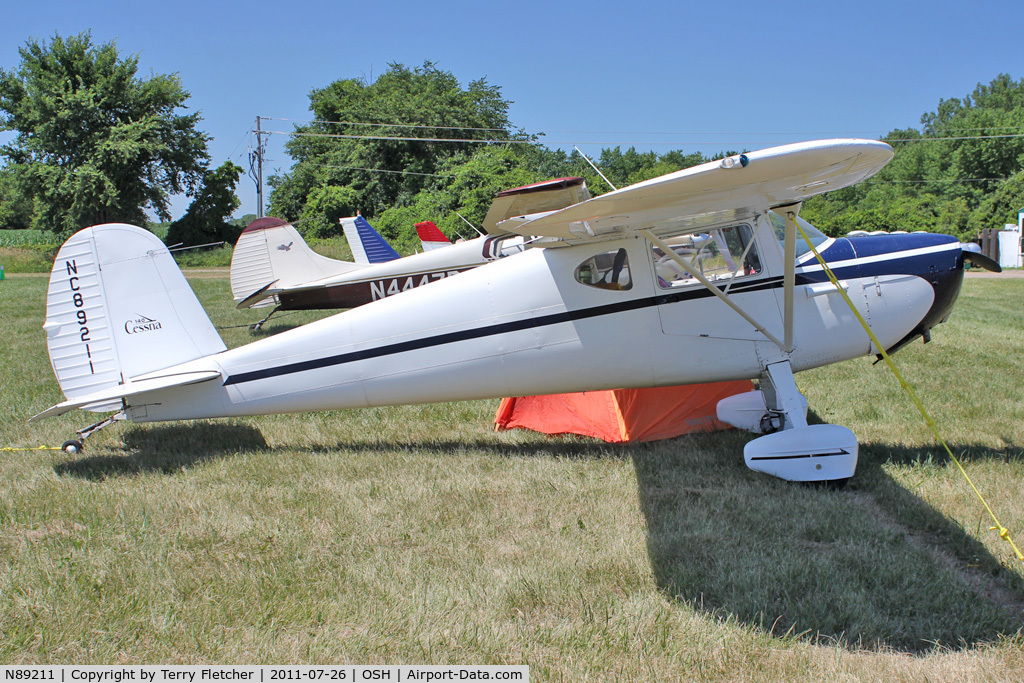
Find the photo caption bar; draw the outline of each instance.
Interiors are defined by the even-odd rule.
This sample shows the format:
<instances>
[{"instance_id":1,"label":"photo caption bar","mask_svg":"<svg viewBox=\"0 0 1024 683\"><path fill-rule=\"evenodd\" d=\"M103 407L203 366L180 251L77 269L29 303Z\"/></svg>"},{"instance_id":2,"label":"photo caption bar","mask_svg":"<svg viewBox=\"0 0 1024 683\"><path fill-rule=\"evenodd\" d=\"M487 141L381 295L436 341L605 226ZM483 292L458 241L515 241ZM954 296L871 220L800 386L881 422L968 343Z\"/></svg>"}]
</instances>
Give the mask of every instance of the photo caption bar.
<instances>
[{"instance_id":1,"label":"photo caption bar","mask_svg":"<svg viewBox=\"0 0 1024 683\"><path fill-rule=\"evenodd\" d=\"M455 665L366 665L224 666L96 665L78 666L70 665L0 665L0 683L14 682L69 683L230 683L234 682L265 683L354 682L373 681L387 683L431 683L437 681L510 681L516 683L529 683L529 667L524 665L485 665L477 666Z\"/></svg>"}]
</instances>

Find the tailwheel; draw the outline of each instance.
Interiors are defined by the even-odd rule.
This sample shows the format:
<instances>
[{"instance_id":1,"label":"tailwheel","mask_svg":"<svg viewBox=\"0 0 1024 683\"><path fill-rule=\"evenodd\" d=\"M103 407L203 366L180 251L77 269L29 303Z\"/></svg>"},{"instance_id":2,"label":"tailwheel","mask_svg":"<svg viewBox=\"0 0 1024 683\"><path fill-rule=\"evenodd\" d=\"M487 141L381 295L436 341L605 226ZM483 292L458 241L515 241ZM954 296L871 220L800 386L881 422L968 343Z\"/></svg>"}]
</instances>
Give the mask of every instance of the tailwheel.
<instances>
[{"instance_id":1,"label":"tailwheel","mask_svg":"<svg viewBox=\"0 0 1024 683\"><path fill-rule=\"evenodd\" d=\"M124 409L88 427L76 431L78 438L65 441L61 447L62 451L70 455L76 455L84 452L84 443L87 438L96 432L110 425L127 418Z\"/></svg>"}]
</instances>

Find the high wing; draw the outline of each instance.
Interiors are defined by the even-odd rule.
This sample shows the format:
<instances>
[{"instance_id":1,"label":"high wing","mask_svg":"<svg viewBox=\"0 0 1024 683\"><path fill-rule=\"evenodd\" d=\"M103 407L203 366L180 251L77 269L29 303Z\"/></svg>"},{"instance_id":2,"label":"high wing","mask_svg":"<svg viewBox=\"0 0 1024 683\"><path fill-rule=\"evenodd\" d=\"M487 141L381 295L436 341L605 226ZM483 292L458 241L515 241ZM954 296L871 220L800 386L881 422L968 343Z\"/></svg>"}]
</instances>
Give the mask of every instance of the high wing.
<instances>
[{"instance_id":1,"label":"high wing","mask_svg":"<svg viewBox=\"0 0 1024 683\"><path fill-rule=\"evenodd\" d=\"M690 229L695 232L712 223L744 218L769 208L796 204L812 196L851 185L877 172L893 157L893 150L880 141L842 139L791 144L717 160L623 188L556 211L512 217L497 222L496 230L549 239L545 246L624 237L652 227L660 231Z\"/></svg>"}]
</instances>

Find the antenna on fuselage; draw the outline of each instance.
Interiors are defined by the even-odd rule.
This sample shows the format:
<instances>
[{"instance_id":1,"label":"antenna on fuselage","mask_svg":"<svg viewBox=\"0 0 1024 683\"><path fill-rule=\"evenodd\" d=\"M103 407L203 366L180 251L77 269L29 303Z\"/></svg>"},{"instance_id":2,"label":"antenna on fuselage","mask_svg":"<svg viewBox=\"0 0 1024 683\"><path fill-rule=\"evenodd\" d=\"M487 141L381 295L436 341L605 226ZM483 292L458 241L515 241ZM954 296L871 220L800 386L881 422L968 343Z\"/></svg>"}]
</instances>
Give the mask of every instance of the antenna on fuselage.
<instances>
[{"instance_id":1,"label":"antenna on fuselage","mask_svg":"<svg viewBox=\"0 0 1024 683\"><path fill-rule=\"evenodd\" d=\"M456 215L477 232L479 236L484 236L484 233L472 223L458 212L454 212Z\"/></svg>"},{"instance_id":2,"label":"antenna on fuselage","mask_svg":"<svg viewBox=\"0 0 1024 683\"><path fill-rule=\"evenodd\" d=\"M590 158L581 151L578 147L574 145L574 148L585 160L611 188L613 191L617 190L617 187L609 181L599 169L591 160Z\"/></svg>"}]
</instances>

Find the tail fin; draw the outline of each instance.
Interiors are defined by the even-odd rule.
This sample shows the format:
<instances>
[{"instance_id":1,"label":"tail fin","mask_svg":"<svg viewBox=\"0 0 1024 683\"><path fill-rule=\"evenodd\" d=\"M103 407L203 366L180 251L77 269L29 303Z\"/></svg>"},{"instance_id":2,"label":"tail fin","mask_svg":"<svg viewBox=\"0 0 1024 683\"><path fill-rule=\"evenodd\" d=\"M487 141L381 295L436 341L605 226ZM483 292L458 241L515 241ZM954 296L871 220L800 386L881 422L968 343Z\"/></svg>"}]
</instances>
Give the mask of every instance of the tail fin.
<instances>
[{"instance_id":1,"label":"tail fin","mask_svg":"<svg viewBox=\"0 0 1024 683\"><path fill-rule=\"evenodd\" d=\"M426 221L414 224L422 244L424 251L428 251L449 246L451 242L432 221Z\"/></svg>"},{"instance_id":2,"label":"tail fin","mask_svg":"<svg viewBox=\"0 0 1024 683\"><path fill-rule=\"evenodd\" d=\"M350 245L354 260L358 264L376 264L398 259L400 256L374 228L360 215L353 217L340 219L347 239Z\"/></svg>"},{"instance_id":3,"label":"tail fin","mask_svg":"<svg viewBox=\"0 0 1024 683\"><path fill-rule=\"evenodd\" d=\"M59 385L68 399L90 395L128 382L134 377L222 351L225 345L162 241L144 229L125 224L106 224L83 229L66 241L56 256L49 284L45 325L49 355ZM119 401L110 404L90 405L88 409L97 411L117 409Z\"/></svg>"},{"instance_id":4,"label":"tail fin","mask_svg":"<svg viewBox=\"0 0 1024 683\"><path fill-rule=\"evenodd\" d=\"M362 266L321 256L310 248L291 224L281 219L268 217L256 220L245 229L235 245L230 268L230 279L233 299L241 307L255 308L274 305L277 299L272 295L277 291L358 269ZM269 296L254 299L252 295L265 290Z\"/></svg>"}]
</instances>

